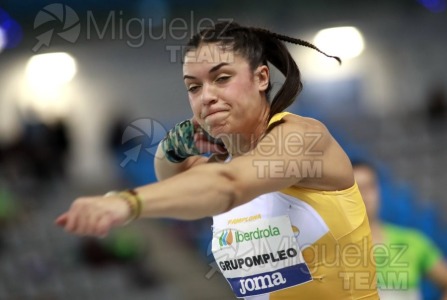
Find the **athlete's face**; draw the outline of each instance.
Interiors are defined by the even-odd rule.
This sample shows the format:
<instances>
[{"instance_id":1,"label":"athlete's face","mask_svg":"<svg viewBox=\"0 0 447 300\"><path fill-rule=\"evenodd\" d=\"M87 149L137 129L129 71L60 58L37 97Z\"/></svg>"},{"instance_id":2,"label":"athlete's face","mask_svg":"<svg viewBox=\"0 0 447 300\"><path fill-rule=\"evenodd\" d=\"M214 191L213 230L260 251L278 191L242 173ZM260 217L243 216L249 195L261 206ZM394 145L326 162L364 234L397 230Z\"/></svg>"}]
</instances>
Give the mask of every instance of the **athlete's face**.
<instances>
[{"instance_id":1,"label":"athlete's face","mask_svg":"<svg viewBox=\"0 0 447 300\"><path fill-rule=\"evenodd\" d=\"M376 174L371 168L367 166L360 165L354 167L354 176L359 188L360 192L365 203L367 213L370 220L375 220L378 216L378 211L380 203L380 193Z\"/></svg>"},{"instance_id":2,"label":"athlete's face","mask_svg":"<svg viewBox=\"0 0 447 300\"><path fill-rule=\"evenodd\" d=\"M255 71L251 69L246 59L230 50L226 50L221 46L214 44L203 44L197 49L188 52L185 57L183 68L184 82L188 91L189 99L194 116L202 127L215 137L221 134L242 132L259 121L259 117L268 105L265 96L265 91L268 85L269 75L267 66L260 66Z\"/></svg>"}]
</instances>

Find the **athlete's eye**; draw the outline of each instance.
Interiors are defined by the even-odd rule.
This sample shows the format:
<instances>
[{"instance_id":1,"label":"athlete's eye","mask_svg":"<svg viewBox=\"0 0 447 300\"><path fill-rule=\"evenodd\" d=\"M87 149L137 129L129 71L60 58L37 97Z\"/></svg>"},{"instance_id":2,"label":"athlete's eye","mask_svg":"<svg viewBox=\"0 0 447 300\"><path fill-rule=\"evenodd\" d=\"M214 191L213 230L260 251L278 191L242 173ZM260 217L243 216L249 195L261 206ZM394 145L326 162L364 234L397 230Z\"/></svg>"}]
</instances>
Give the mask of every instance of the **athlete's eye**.
<instances>
[{"instance_id":1,"label":"athlete's eye","mask_svg":"<svg viewBox=\"0 0 447 300\"><path fill-rule=\"evenodd\" d=\"M187 90L189 91L187 92L193 93L197 92L200 87L200 85L190 85Z\"/></svg>"},{"instance_id":2,"label":"athlete's eye","mask_svg":"<svg viewBox=\"0 0 447 300\"><path fill-rule=\"evenodd\" d=\"M215 81L219 83L223 83L227 81L231 78L231 76L225 75L218 77Z\"/></svg>"}]
</instances>

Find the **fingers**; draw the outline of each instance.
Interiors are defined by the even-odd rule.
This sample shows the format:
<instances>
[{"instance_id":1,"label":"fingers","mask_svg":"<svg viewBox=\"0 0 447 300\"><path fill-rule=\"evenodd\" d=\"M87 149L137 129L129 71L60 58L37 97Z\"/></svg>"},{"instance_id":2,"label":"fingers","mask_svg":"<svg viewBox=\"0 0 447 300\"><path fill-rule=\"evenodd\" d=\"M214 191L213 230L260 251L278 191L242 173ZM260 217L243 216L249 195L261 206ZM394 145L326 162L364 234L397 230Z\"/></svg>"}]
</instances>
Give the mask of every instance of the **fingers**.
<instances>
[{"instance_id":1,"label":"fingers","mask_svg":"<svg viewBox=\"0 0 447 300\"><path fill-rule=\"evenodd\" d=\"M108 214L104 214L102 215L90 215L87 220L86 225L81 231L82 231L83 235L95 236L100 237L104 237L107 235L113 224L113 220L111 216Z\"/></svg>"},{"instance_id":2,"label":"fingers","mask_svg":"<svg viewBox=\"0 0 447 300\"><path fill-rule=\"evenodd\" d=\"M128 205L121 199L105 199L102 197L81 198L76 200L71 206L68 212L63 213L55 220L55 224L62 227L69 233L81 236L93 236L102 237L106 236L112 227L121 225L127 220L128 210Z\"/></svg>"},{"instance_id":3,"label":"fingers","mask_svg":"<svg viewBox=\"0 0 447 300\"><path fill-rule=\"evenodd\" d=\"M76 219L75 228L73 228L73 233L80 236L89 236L93 230L91 225L94 221L94 216L92 216L92 212L89 212L87 208L86 210L84 207L83 211L80 211Z\"/></svg>"},{"instance_id":4,"label":"fingers","mask_svg":"<svg viewBox=\"0 0 447 300\"><path fill-rule=\"evenodd\" d=\"M78 210L75 206L76 203L74 203L67 214L67 221L64 229L68 232L72 232L75 233L77 228L77 220L79 216Z\"/></svg>"},{"instance_id":5,"label":"fingers","mask_svg":"<svg viewBox=\"0 0 447 300\"><path fill-rule=\"evenodd\" d=\"M113 225L112 220L109 215L105 215L103 216L97 220L97 224L96 224L94 233L96 236L103 237L107 236L112 226Z\"/></svg>"},{"instance_id":6,"label":"fingers","mask_svg":"<svg viewBox=\"0 0 447 300\"><path fill-rule=\"evenodd\" d=\"M226 149L223 145L212 142L208 140L204 134L199 132L195 134L194 139L196 147L198 148L201 153L214 153L221 154L228 153Z\"/></svg>"},{"instance_id":7,"label":"fingers","mask_svg":"<svg viewBox=\"0 0 447 300\"><path fill-rule=\"evenodd\" d=\"M62 227L66 227L65 226L67 222L68 217L67 213L64 213L58 217L55 221L55 224Z\"/></svg>"},{"instance_id":8,"label":"fingers","mask_svg":"<svg viewBox=\"0 0 447 300\"><path fill-rule=\"evenodd\" d=\"M58 217L55 221L56 225L64 228L66 232L72 233L76 235L83 236L90 236L105 237L109 232L113 224L113 220L110 215L105 214L105 215L100 216L92 214L81 217L80 214L70 211L72 212L67 212Z\"/></svg>"}]
</instances>

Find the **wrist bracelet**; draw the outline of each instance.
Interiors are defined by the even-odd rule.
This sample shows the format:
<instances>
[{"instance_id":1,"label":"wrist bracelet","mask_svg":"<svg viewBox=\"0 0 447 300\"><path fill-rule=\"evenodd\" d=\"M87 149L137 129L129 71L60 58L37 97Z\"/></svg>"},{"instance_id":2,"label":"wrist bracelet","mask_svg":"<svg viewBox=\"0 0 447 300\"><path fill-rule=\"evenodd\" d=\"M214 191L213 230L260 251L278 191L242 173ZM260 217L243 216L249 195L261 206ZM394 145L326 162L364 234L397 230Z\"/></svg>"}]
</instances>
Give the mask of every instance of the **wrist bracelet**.
<instances>
[{"instance_id":1,"label":"wrist bracelet","mask_svg":"<svg viewBox=\"0 0 447 300\"><path fill-rule=\"evenodd\" d=\"M129 207L130 211L129 217L125 222L123 225L126 225L140 217L142 212L142 200L134 189L127 189L129 190L117 191L111 191L105 194L104 197L118 196L119 197L126 202Z\"/></svg>"},{"instance_id":2,"label":"wrist bracelet","mask_svg":"<svg viewBox=\"0 0 447 300\"><path fill-rule=\"evenodd\" d=\"M127 195L131 195L130 196L136 204L135 219L139 218L140 217L142 213L142 209L143 203L141 198L135 189L128 189L123 191L119 194L123 194L123 196Z\"/></svg>"}]
</instances>

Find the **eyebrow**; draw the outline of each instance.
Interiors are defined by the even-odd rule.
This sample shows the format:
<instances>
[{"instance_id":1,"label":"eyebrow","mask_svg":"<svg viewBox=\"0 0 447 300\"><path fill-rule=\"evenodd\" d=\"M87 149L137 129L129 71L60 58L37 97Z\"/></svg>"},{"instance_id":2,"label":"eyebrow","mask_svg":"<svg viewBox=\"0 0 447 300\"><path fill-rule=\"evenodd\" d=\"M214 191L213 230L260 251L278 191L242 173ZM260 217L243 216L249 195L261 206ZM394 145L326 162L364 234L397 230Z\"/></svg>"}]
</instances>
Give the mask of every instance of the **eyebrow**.
<instances>
[{"instance_id":1,"label":"eyebrow","mask_svg":"<svg viewBox=\"0 0 447 300\"><path fill-rule=\"evenodd\" d=\"M214 66L210 69L208 73L210 74L211 73L215 72L220 69L220 68L224 66L229 65L229 63L225 62L223 62L219 64L215 66ZM184 75L183 78L186 79L196 79L196 77L189 75Z\"/></svg>"}]
</instances>

